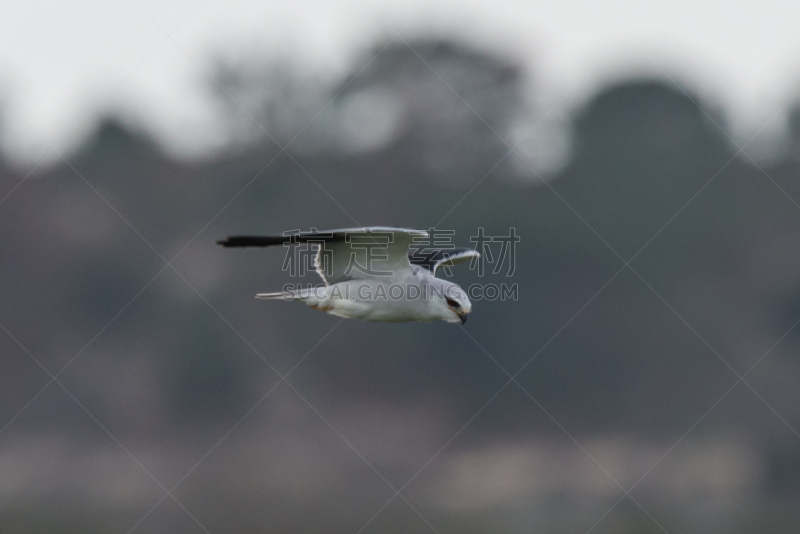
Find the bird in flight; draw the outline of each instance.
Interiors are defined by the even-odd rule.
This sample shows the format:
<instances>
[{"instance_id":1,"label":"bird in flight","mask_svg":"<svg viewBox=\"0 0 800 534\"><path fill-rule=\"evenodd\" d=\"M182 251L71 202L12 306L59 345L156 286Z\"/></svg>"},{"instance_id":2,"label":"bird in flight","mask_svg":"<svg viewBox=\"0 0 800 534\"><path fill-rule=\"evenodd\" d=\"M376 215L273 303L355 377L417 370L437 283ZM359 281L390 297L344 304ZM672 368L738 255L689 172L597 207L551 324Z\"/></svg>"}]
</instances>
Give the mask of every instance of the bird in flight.
<instances>
[{"instance_id":1,"label":"bird in flight","mask_svg":"<svg viewBox=\"0 0 800 534\"><path fill-rule=\"evenodd\" d=\"M479 259L480 253L469 248L441 248L422 246L423 240L432 245L428 231L387 227L364 227L323 231L294 232L279 236L232 236L216 242L225 248L248 247L290 246L304 244L315 248L313 267L323 280L325 285L258 294L256 298L301 301L315 309L341 317L384 322L432 321L443 320L450 323L465 323L471 310L471 303L465 291L459 285L435 276L437 268Z\"/></svg>"}]
</instances>

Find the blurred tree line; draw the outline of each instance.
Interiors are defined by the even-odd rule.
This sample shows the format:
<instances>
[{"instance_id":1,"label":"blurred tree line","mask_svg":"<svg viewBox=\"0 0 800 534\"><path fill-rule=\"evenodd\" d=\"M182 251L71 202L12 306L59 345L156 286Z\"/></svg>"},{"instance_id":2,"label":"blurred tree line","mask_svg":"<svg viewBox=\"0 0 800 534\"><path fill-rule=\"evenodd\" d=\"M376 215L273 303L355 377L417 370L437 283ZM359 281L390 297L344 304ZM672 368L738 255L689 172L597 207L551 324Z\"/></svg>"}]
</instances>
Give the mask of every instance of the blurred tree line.
<instances>
[{"instance_id":1,"label":"blurred tree line","mask_svg":"<svg viewBox=\"0 0 800 534\"><path fill-rule=\"evenodd\" d=\"M559 166L539 167L529 145L508 153L521 123L543 138L559 136L526 92L535 90L515 61L460 43L424 40L369 50L343 80L331 81L262 62L220 66L211 85L232 140L230 149L204 159L182 162L171 157L144 133L108 117L70 162L35 172L0 208L3 259L0 263L0 320L55 374L78 354L62 376L65 384L98 415L155 436L172 426L189 426L244 411L261 395L261 361L220 319L216 310L283 373L290 369L335 320L292 304L251 302L254 292L276 289L289 280L280 271L282 251L237 254L214 247L214 240L235 233L274 233L293 228L385 225L456 230L456 245L467 245L479 226L499 236L513 226L521 237L513 279L496 276L489 281L519 283L519 301L477 301L467 330L512 374L522 369L517 380L570 431L579 436L616 432L652 439L677 439L800 318L800 111L793 112L786 156L763 170L739 152L721 127L726 120L696 96L664 80L624 80L601 90L576 112L569 127L569 148L542 147L567 154ZM461 333L440 325L358 325L292 374L299 387L331 403L397 404L424 398L466 419L508 379L479 355ZM786 438L783 425L767 424L764 406L755 399L720 411L702 431L726 433L759 445L771 467L766 489L781 495L800 495L800 447ZM800 425L795 389L800 378L799 329L794 329L746 378L795 429ZM6 424L42 385L42 373L4 336L4 371L0 376L0 425ZM558 433L558 429L526 425L517 418L522 406L502 405L502 417L476 423L495 433ZM0 165L0 198L12 190L25 175L5 164ZM174 269L167 268L94 343L91 339L175 256ZM46 414L66 431L68 415L55 403ZM474 272L454 270L462 286L479 281Z\"/></svg>"}]
</instances>

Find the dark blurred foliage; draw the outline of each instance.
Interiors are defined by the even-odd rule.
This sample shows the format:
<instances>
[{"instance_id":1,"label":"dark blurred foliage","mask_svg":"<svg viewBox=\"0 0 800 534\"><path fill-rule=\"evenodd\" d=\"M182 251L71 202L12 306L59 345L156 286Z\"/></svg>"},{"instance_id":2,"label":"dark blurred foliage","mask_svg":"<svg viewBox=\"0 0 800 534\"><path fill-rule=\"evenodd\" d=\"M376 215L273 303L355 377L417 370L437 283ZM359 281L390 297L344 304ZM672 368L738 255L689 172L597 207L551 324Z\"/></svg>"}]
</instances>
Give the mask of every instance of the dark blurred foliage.
<instances>
[{"instance_id":1,"label":"dark blurred foliage","mask_svg":"<svg viewBox=\"0 0 800 534\"><path fill-rule=\"evenodd\" d=\"M32 174L1 206L0 321L50 373L58 379L133 455L194 440L198 451L148 466L169 488L279 381L277 374L293 370L289 380L334 427L362 424L338 419L344 410L410 409L420 421L432 416L444 426L430 440L414 444L429 458L469 420L469 432L448 446L457 451L500 440L545 439L590 442L597 436L619 435L661 445L659 456L688 431L738 441L758 450L767 474L746 501L742 531L796 531L798 524L787 503L800 494L800 440L787 427L800 428L796 389L800 375L797 331L774 343L800 319L800 175L800 114L792 114L787 156L764 170L736 151L724 133L724 117L696 96L662 80L628 80L600 91L573 117L571 157L557 174L541 177L532 169L522 179L505 139L514 120L527 113L522 71L513 61L460 44L428 40L372 49L339 84L299 74L286 67L221 66L214 87L235 143L228 152L190 162L174 160L144 133L110 118L70 161ZM519 301L476 301L467 329L483 350L455 326L440 324L387 325L344 322L313 349L338 320L295 304L255 301L252 294L292 281L281 270L283 250L222 251L213 242L224 235L359 225L455 229L455 245L467 245L480 226L489 234L505 235L512 226L521 237L513 279L491 274L488 281L519 283ZM53 383L0 436L0 444L17 433L48 439L73 432L90 447L109 438ZM8 424L50 378L5 332L0 332L4 373L0 374L0 426ZM323 528L316 518L329 512L336 522L359 523L340 511L319 509L298 525L290 494L277 493L271 522L285 532ZM211 507L203 520L212 523L235 512L239 532L260 531L258 494L235 511ZM663 495L647 496L642 497L669 531L711 531L685 525ZM610 516L607 531L644 532L656 526L635 507ZM420 468L398 467L390 455L368 450L364 455L399 488ZM0 531L39 532L17 500L11 494ZM498 532L483 520L442 516L439 525ZM25 177L0 161L0 198ZM486 353L517 378L537 404L512 385L493 398L509 378ZM473 271L456 269L453 278L464 286L479 280ZM188 496L214 500L214 480ZM379 421L368 429L385 435L388 449L392 432ZM354 473L336 496L347 504L348 487L359 480ZM118 512L105 508L96 516L98 526ZM138 520L134 512L120 512L128 529ZM747 377L717 407L716 402L747 372ZM565 498L559 509L580 509L582 504ZM470 419L491 398L491 409Z\"/></svg>"}]
</instances>

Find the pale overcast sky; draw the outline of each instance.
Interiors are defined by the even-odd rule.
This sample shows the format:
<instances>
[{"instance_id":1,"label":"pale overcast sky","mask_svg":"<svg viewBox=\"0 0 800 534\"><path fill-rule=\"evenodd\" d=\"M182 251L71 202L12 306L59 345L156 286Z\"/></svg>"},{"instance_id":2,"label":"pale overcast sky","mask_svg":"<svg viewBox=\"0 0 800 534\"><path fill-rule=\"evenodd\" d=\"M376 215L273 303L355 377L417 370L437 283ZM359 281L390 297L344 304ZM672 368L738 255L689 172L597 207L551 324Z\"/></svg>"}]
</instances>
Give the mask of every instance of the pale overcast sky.
<instances>
[{"instance_id":1,"label":"pale overcast sky","mask_svg":"<svg viewBox=\"0 0 800 534\"><path fill-rule=\"evenodd\" d=\"M100 110L121 110L140 119L178 152L189 153L216 143L212 117L203 88L205 73L215 57L234 57L255 52L302 61L315 68L343 73L355 52L405 27L403 36L436 35L465 38L515 56L537 80L548 105L553 105L569 92L557 111L566 112L610 78L639 73L659 73L658 64L686 85L720 101L740 130L756 130L800 89L800 2L784 0L734 2L719 0L576 0L542 1L412 0L385 2L361 0L270 2L247 0L72 0L3 1L0 11L0 95L15 111L0 102L3 141L15 158L33 158L61 142L100 104ZM70 149L93 127L96 112L61 147Z\"/></svg>"}]
</instances>

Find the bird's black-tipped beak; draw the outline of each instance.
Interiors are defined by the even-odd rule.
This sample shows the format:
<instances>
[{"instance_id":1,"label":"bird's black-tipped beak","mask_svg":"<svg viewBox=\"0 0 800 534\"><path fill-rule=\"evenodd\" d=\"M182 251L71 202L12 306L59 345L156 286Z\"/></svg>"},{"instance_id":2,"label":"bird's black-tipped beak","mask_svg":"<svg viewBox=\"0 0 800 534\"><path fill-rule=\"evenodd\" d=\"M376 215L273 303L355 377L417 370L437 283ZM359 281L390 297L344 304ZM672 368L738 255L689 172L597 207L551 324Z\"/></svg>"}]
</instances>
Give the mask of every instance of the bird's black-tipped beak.
<instances>
[{"instance_id":1,"label":"bird's black-tipped beak","mask_svg":"<svg viewBox=\"0 0 800 534\"><path fill-rule=\"evenodd\" d=\"M462 325L466 323L467 321L467 315L465 312L464 314L460 314L460 320Z\"/></svg>"}]
</instances>

